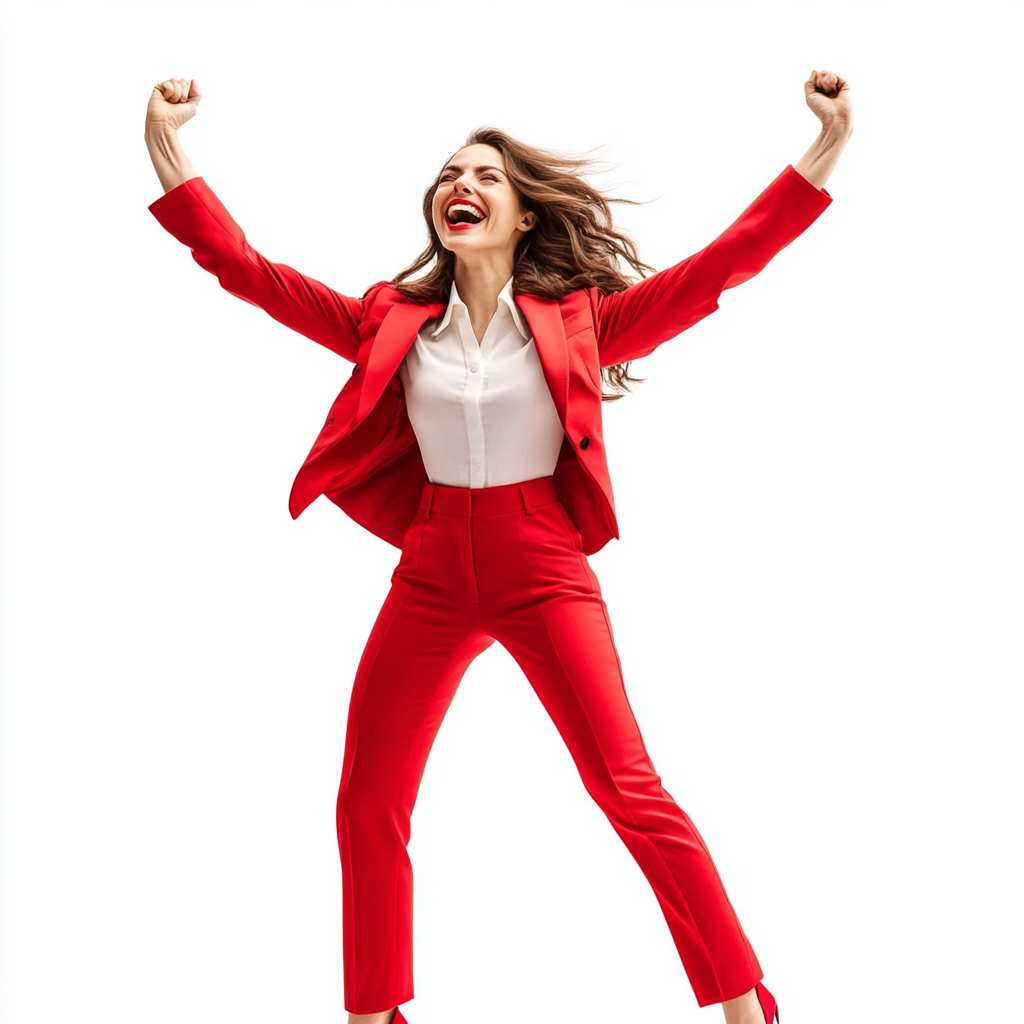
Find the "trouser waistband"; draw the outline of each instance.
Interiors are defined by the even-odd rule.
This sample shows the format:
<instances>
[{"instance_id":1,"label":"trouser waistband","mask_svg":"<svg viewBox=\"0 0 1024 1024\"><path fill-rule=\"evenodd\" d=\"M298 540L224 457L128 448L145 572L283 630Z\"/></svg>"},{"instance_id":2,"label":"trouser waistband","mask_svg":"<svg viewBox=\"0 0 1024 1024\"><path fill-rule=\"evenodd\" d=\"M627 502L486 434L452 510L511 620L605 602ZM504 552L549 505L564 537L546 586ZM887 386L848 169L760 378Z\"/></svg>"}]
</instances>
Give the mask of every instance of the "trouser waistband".
<instances>
[{"instance_id":1,"label":"trouser waistband","mask_svg":"<svg viewBox=\"0 0 1024 1024\"><path fill-rule=\"evenodd\" d=\"M552 475L515 483L482 488L455 487L429 483L424 485L419 508L429 516L434 513L464 517L495 515L524 509L529 514L533 508L559 500Z\"/></svg>"}]
</instances>

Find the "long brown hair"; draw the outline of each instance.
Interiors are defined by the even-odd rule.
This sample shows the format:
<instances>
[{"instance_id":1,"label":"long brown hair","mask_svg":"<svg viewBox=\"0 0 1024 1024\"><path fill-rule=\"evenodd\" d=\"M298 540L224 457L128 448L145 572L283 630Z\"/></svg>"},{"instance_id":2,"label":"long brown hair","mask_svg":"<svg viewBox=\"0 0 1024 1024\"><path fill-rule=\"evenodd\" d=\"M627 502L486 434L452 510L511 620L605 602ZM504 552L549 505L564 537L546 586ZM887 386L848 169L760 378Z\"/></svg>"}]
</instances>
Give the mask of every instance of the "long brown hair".
<instances>
[{"instance_id":1,"label":"long brown hair","mask_svg":"<svg viewBox=\"0 0 1024 1024\"><path fill-rule=\"evenodd\" d=\"M610 203L642 204L633 200L606 197L582 178L580 173L598 162L586 156L573 156L529 146L492 127L481 127L470 133L465 145L486 144L502 152L509 180L517 192L524 210L533 211L537 218L534 227L523 236L516 249L513 275L518 291L556 300L577 289L595 287L607 292L623 291L636 281L619 271L620 258L642 277L655 269L640 260L634 240L613 227ZM442 245L432 221L432 203L440 178L440 170L423 197L423 212L429 234L428 244L415 261L390 282L405 296L417 302L448 301L454 276L456 256ZM629 361L601 369L602 380L618 393L602 394L605 401L616 400L642 379L628 376ZM405 279L435 262L424 277L405 283Z\"/></svg>"}]
</instances>

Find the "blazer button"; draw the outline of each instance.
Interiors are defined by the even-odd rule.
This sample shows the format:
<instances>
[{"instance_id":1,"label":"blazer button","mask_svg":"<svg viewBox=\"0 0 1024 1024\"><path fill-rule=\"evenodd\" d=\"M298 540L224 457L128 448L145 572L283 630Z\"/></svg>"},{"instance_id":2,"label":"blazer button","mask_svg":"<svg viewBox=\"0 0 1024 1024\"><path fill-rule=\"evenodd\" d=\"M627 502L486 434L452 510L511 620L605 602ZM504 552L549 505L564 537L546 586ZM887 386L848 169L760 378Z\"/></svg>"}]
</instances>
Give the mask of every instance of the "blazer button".
<instances>
[{"instance_id":1,"label":"blazer button","mask_svg":"<svg viewBox=\"0 0 1024 1024\"><path fill-rule=\"evenodd\" d=\"M357 364L353 366L352 375L354 375L360 372L361 368L359 364Z\"/></svg>"},{"instance_id":2,"label":"blazer button","mask_svg":"<svg viewBox=\"0 0 1024 1024\"><path fill-rule=\"evenodd\" d=\"M334 418L329 418L326 423L327 426L331 426L335 422Z\"/></svg>"},{"instance_id":3,"label":"blazer button","mask_svg":"<svg viewBox=\"0 0 1024 1024\"><path fill-rule=\"evenodd\" d=\"M591 439L585 436L581 439L580 444L581 449L585 450L590 447Z\"/></svg>"}]
</instances>

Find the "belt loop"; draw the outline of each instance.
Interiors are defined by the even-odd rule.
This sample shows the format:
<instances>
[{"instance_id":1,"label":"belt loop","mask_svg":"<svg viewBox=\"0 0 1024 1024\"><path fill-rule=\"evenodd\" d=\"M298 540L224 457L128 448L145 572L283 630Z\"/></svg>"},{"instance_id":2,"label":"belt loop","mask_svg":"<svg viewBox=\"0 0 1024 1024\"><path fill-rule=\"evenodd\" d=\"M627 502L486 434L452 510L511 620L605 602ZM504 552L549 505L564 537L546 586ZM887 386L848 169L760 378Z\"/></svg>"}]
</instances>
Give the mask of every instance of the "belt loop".
<instances>
[{"instance_id":1,"label":"belt loop","mask_svg":"<svg viewBox=\"0 0 1024 1024\"><path fill-rule=\"evenodd\" d=\"M519 483L518 487L523 504L523 506L527 514L533 514L533 507L529 498L527 488L524 483Z\"/></svg>"},{"instance_id":2,"label":"belt loop","mask_svg":"<svg viewBox=\"0 0 1024 1024\"><path fill-rule=\"evenodd\" d=\"M427 497L425 511L426 518L431 518L431 514L433 498L437 488L432 484L428 482L427 489Z\"/></svg>"}]
</instances>

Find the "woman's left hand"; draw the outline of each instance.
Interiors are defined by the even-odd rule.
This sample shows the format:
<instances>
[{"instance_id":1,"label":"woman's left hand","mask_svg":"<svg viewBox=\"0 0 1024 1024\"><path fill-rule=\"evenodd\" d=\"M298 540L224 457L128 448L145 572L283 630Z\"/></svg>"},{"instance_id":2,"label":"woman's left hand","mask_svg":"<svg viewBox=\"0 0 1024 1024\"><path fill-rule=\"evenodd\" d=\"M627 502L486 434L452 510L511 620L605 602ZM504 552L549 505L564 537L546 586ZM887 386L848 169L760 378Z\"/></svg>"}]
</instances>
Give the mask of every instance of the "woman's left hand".
<instances>
[{"instance_id":1,"label":"woman's left hand","mask_svg":"<svg viewBox=\"0 0 1024 1024\"><path fill-rule=\"evenodd\" d=\"M808 105L826 129L838 121L852 130L852 110L850 86L848 82L836 74L825 70L812 72L805 84L805 96Z\"/></svg>"}]
</instances>

